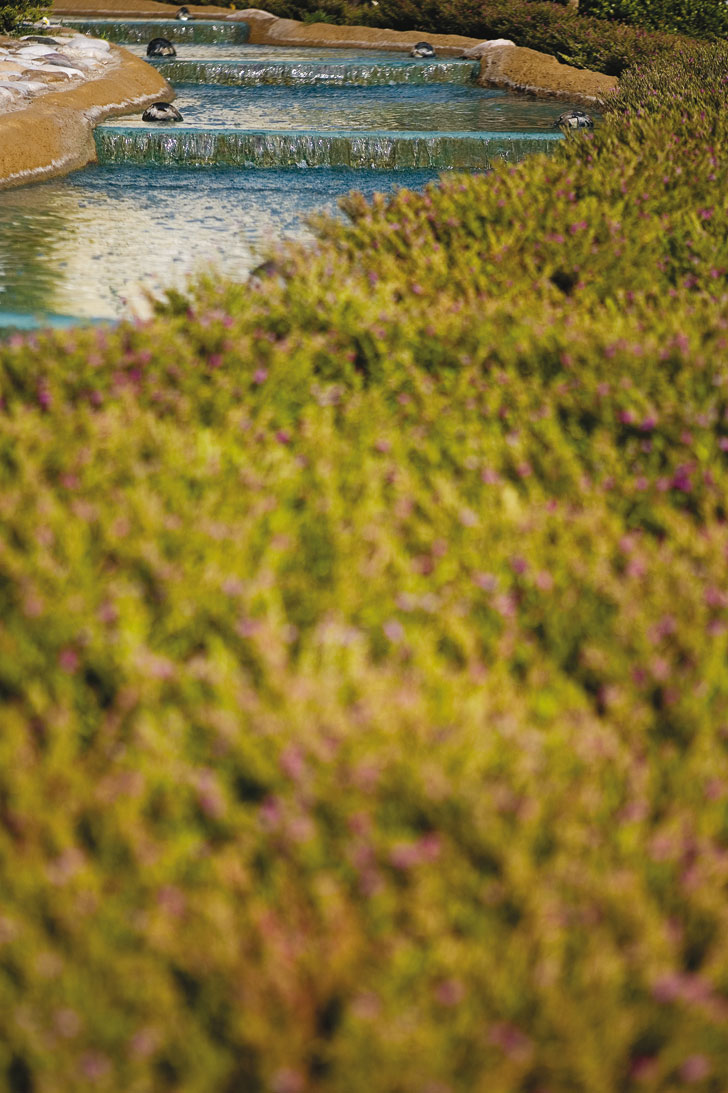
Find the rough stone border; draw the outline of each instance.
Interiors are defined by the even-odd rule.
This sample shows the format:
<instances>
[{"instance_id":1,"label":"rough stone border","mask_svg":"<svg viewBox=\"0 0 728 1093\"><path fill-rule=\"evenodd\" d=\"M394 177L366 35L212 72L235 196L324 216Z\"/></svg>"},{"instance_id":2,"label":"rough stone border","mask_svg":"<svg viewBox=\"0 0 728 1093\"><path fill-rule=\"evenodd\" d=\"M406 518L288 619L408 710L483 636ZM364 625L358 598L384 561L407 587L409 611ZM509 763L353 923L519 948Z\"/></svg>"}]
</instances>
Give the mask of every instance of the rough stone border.
<instances>
[{"instance_id":1,"label":"rough stone border","mask_svg":"<svg viewBox=\"0 0 728 1093\"><path fill-rule=\"evenodd\" d=\"M488 43L478 39L455 35L426 34L415 31L398 31L358 26L341 26L321 23L305 24L295 20L281 19L264 10L251 8L228 15L226 19L245 21L250 27L249 43L254 44L391 50L408 53L413 45L424 37L433 45L439 55L457 57L467 52L481 63L480 84L486 86L528 93L533 95L593 105L606 97L616 89L618 82L615 77L562 64L555 57L507 42ZM197 7L198 14L206 9Z\"/></svg>"},{"instance_id":2,"label":"rough stone border","mask_svg":"<svg viewBox=\"0 0 728 1093\"><path fill-rule=\"evenodd\" d=\"M159 99L171 100L175 92L157 70L125 49L112 46L116 62L113 68L67 89L51 91L39 96L25 108L0 115L0 190L66 174L96 161L96 152L93 136L93 127L105 118L135 112Z\"/></svg>"}]
</instances>

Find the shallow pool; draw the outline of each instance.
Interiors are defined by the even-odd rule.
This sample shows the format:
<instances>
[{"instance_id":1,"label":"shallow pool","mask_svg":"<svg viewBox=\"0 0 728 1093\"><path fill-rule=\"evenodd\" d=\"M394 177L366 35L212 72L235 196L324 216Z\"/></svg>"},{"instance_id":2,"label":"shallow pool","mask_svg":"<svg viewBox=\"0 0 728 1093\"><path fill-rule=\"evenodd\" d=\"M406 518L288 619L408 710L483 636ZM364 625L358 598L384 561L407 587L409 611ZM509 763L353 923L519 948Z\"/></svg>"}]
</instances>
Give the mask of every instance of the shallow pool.
<instances>
[{"instance_id":1,"label":"shallow pool","mask_svg":"<svg viewBox=\"0 0 728 1093\"><path fill-rule=\"evenodd\" d=\"M264 86L260 87L234 87L177 84L175 104L185 119L174 128L231 128L257 130L472 132L521 132L553 130L554 120L569 104L527 98L503 91L455 84L415 86L377 87ZM153 127L139 116L112 120L105 124L111 127Z\"/></svg>"},{"instance_id":2,"label":"shallow pool","mask_svg":"<svg viewBox=\"0 0 728 1093\"><path fill-rule=\"evenodd\" d=\"M422 61L411 58L406 54L392 51L341 48L269 46L226 42L210 43L173 42L179 60L272 62L287 61L298 61L343 63L362 62L378 63L403 61L414 66L422 65ZM156 32L150 32L143 42L124 44L124 48L146 60L146 46L151 39L160 35Z\"/></svg>"},{"instance_id":3,"label":"shallow pool","mask_svg":"<svg viewBox=\"0 0 728 1093\"><path fill-rule=\"evenodd\" d=\"M145 292L161 294L165 287L182 286L191 273L211 267L232 278L244 278L278 239L309 237L304 218L316 209L336 210L336 199L354 188L368 194L398 186L421 187L438 173L431 171L391 172L338 170L241 172L212 168L205 172L203 186L198 171L181 168L173 172L123 166L89 168L68 177L17 190L0 192L0 327L66 323L68 315L79 319L115 319L124 315L149 313Z\"/></svg>"}]
</instances>

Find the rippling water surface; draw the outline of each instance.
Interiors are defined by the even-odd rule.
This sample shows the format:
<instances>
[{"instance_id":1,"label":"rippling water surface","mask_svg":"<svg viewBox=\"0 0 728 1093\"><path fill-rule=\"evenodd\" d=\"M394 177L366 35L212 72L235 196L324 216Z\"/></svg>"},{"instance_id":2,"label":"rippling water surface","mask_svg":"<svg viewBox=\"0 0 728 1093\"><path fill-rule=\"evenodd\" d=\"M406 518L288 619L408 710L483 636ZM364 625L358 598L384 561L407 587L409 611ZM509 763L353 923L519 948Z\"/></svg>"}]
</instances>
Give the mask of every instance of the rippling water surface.
<instances>
[{"instance_id":1,"label":"rippling water surface","mask_svg":"<svg viewBox=\"0 0 728 1093\"><path fill-rule=\"evenodd\" d=\"M553 129L553 121L569 104L531 99L497 90L457 84L420 86L350 87L233 87L206 85L179 85L175 103L185 119L176 128L236 128L260 130L363 130L464 132L469 131L531 131ZM133 118L114 119L106 124L148 127L139 114Z\"/></svg>"},{"instance_id":2,"label":"rippling water surface","mask_svg":"<svg viewBox=\"0 0 728 1093\"><path fill-rule=\"evenodd\" d=\"M131 167L89 168L66 178L0 194L0 327L60 320L61 316L108 319L149 312L145 291L160 294L165 287L180 286L196 271L212 268L231 278L245 278L273 244L282 239L310 237L303 218L322 207L336 212L336 199L354 188L369 194L396 186L421 187L437 175L431 171L392 172L336 170L299 171L295 170L238 171L210 168L201 180L199 171L180 168L173 172Z\"/></svg>"},{"instance_id":3,"label":"rippling water surface","mask_svg":"<svg viewBox=\"0 0 728 1093\"><path fill-rule=\"evenodd\" d=\"M261 170L209 167L204 172L175 165L173 170L150 166L118 165L85 169L67 178L0 193L0 328L62 318L107 319L149 312L148 293L160 295L165 287L181 286L196 271L213 268L226 276L243 279L273 245L286 238L307 238L306 215L323 207L335 211L336 198L354 188L369 194L401 185L418 188L437 176L435 170L366 170L321 166L314 170L281 169L274 164ZM303 69L295 86L249 87L181 84L176 102L185 119L173 132L192 129L220 134L221 129L265 131L275 143L284 132L314 131L315 141L331 143L333 130L347 131L356 145L359 133L441 134L443 140L457 142L457 134L539 132L538 141L545 137L556 115L569 105L539 101L463 83L385 86L306 86ZM242 61L258 64L329 66L340 74L341 65L416 65L420 62L392 52L223 45L179 44L177 56L209 62ZM108 123L133 129L155 130L138 116ZM428 157L411 159L414 164L432 162ZM133 50L144 55L143 43Z\"/></svg>"},{"instance_id":4,"label":"rippling water surface","mask_svg":"<svg viewBox=\"0 0 728 1093\"><path fill-rule=\"evenodd\" d=\"M286 61L329 62L368 62L405 61L413 65L422 63L406 54L387 50L371 50L336 48L296 47L255 45L229 43L201 44L173 42L179 60L274 62ZM124 45L131 52L146 59L146 43ZM156 31L149 34L149 39L159 35Z\"/></svg>"}]
</instances>

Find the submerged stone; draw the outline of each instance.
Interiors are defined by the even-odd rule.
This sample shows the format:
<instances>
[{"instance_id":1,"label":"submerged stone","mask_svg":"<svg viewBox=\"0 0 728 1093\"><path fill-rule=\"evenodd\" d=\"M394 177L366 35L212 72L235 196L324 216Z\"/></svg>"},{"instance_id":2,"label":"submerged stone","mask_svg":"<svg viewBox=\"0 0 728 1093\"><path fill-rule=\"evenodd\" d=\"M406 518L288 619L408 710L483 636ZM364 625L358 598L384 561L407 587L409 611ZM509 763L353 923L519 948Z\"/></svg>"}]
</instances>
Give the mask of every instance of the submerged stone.
<instances>
[{"instance_id":1,"label":"submerged stone","mask_svg":"<svg viewBox=\"0 0 728 1093\"><path fill-rule=\"evenodd\" d=\"M593 128L594 124L593 118L584 111L574 109L562 113L554 122L554 127L565 129L574 129Z\"/></svg>"},{"instance_id":2,"label":"submerged stone","mask_svg":"<svg viewBox=\"0 0 728 1093\"><path fill-rule=\"evenodd\" d=\"M142 115L142 120L156 122L179 122L183 120L183 116L176 107L169 103L160 101L153 104L144 111Z\"/></svg>"},{"instance_id":3,"label":"submerged stone","mask_svg":"<svg viewBox=\"0 0 728 1093\"><path fill-rule=\"evenodd\" d=\"M429 42L422 41L415 44L411 51L410 56L417 58L432 58L436 57L436 52L434 48Z\"/></svg>"},{"instance_id":4,"label":"submerged stone","mask_svg":"<svg viewBox=\"0 0 728 1093\"><path fill-rule=\"evenodd\" d=\"M176 50L174 46L168 39L162 37L158 37L153 39L148 43L146 53L150 57L176 57Z\"/></svg>"}]
</instances>

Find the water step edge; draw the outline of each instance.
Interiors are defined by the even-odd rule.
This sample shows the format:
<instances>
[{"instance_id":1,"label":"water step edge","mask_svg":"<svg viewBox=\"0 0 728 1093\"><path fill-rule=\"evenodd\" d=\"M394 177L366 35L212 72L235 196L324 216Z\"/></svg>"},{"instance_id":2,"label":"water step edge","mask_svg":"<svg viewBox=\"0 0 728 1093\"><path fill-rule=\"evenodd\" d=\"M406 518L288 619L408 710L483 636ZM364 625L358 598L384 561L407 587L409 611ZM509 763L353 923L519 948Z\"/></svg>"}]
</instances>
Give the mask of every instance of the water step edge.
<instances>
[{"instance_id":1,"label":"water step edge","mask_svg":"<svg viewBox=\"0 0 728 1093\"><path fill-rule=\"evenodd\" d=\"M551 152L564 139L560 133L417 132L305 131L155 128L147 130L106 124L97 128L94 133L99 165L126 164L171 167L231 166L245 168L285 168L348 167L356 169L442 169L489 170L497 158L516 163L537 152Z\"/></svg>"},{"instance_id":2,"label":"water step edge","mask_svg":"<svg viewBox=\"0 0 728 1093\"><path fill-rule=\"evenodd\" d=\"M63 25L82 33L123 45L144 44L154 37L164 37L176 43L189 44L215 44L219 43L244 44L249 41L249 25L245 22L218 20L207 20L181 21L173 19L140 19L136 20L90 19L63 18L58 21Z\"/></svg>"},{"instance_id":3,"label":"water step edge","mask_svg":"<svg viewBox=\"0 0 728 1093\"><path fill-rule=\"evenodd\" d=\"M171 59L155 61L155 66L168 81L175 85L183 83L248 87L257 86L374 86L448 84L466 85L476 82L481 67L478 62L458 60L416 64L402 60L367 62L311 62L303 60L274 61L200 60Z\"/></svg>"}]
</instances>

